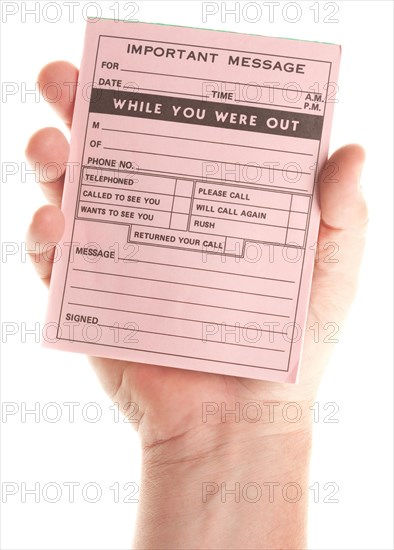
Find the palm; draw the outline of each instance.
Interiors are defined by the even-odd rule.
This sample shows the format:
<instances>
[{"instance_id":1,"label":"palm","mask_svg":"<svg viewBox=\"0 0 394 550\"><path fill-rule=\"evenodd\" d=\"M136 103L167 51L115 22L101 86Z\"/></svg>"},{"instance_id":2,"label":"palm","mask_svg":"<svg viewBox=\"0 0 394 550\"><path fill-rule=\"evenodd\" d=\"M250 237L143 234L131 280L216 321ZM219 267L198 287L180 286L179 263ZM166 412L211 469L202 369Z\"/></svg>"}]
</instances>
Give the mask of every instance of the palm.
<instances>
[{"instance_id":1,"label":"palm","mask_svg":"<svg viewBox=\"0 0 394 550\"><path fill-rule=\"evenodd\" d=\"M317 324L322 330L326 323L335 323L340 328L355 290L359 264L362 256L367 215L365 204L358 187L358 174L363 158L363 150L355 144L338 150L329 161L337 165L336 180L325 179L323 170L320 180L320 198L322 213L318 247L319 253L315 268L299 384L294 385L274 383L220 375L93 357L90 360L104 388L125 413L129 403L138 403L138 411L133 418L143 417L143 422L150 430L149 436L158 439L168 438L201 426L202 403L227 403L230 409L233 402L290 401L307 401L313 399L332 345L324 342L308 328ZM59 241L65 221L59 208L63 186L63 178L41 182L44 191L53 206L45 206L37 212L30 227L28 241L45 243ZM64 163L68 156L68 143L60 132L53 128L47 128L36 133L29 142L26 155L34 165L56 162ZM59 62L48 65L40 74L39 81L42 86L49 82L68 83L77 80L77 70L67 63ZM47 249L45 257L35 258L35 265L42 279L48 284L52 267ZM70 127L73 109L73 100L64 99L54 105L65 123ZM326 243L336 243L335 263L323 261L332 253L332 247L325 248Z\"/></svg>"},{"instance_id":2,"label":"palm","mask_svg":"<svg viewBox=\"0 0 394 550\"><path fill-rule=\"evenodd\" d=\"M307 327L321 327L328 323L335 323L340 326L352 296L347 286L338 286L335 277L329 276L317 266L314 277L305 338L300 383L296 385L292 385L207 373L94 357L90 360L104 388L125 414L130 411L130 420L138 419L142 416L148 416L149 425L155 426L155 433L160 434L160 438L170 438L184 431L191 431L201 426L202 416L207 403L217 404L219 409L215 416L220 419L220 404L226 402L228 409L234 408L234 403L239 403L241 412L243 404L254 402L260 403L270 401L282 403L289 402L307 402L312 400L316 392L327 359L333 346L321 337L316 342L316 333ZM333 242L331 232L323 227L320 231L320 248L327 242ZM129 408L131 403L138 403L138 413L134 407Z\"/></svg>"}]
</instances>

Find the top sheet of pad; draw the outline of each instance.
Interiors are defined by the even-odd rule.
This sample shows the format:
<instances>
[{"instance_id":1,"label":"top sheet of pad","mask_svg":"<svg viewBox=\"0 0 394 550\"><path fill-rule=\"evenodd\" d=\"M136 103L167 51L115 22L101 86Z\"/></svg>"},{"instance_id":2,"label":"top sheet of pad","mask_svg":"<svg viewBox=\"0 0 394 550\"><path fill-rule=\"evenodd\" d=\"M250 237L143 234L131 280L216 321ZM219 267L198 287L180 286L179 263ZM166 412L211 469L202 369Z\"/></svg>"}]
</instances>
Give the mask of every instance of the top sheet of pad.
<instances>
[{"instance_id":1,"label":"top sheet of pad","mask_svg":"<svg viewBox=\"0 0 394 550\"><path fill-rule=\"evenodd\" d=\"M340 46L327 44L164 25L93 20L88 22L72 127L70 156L66 174L62 207L67 225L54 262L43 345L58 349L138 362L284 382L296 382L305 330L319 220L316 184L318 172L327 157L330 127L337 88Z\"/></svg>"}]
</instances>

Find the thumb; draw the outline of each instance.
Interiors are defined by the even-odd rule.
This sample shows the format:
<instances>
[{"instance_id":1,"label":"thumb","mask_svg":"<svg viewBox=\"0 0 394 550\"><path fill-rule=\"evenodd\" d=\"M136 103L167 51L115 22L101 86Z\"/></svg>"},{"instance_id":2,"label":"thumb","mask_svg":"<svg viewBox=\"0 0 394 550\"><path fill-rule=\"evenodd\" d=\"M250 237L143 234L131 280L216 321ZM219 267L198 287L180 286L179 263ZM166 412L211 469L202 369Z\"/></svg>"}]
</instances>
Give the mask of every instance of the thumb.
<instances>
[{"instance_id":1,"label":"thumb","mask_svg":"<svg viewBox=\"0 0 394 550\"><path fill-rule=\"evenodd\" d=\"M363 254L368 217L367 206L360 185L361 173L365 158L365 151L358 145L347 145L336 151L327 162L320 176L319 189L321 212L321 217L312 290L311 303L312 307L319 316L331 316L341 310L345 313L355 294L360 264Z\"/></svg>"},{"instance_id":2,"label":"thumb","mask_svg":"<svg viewBox=\"0 0 394 550\"><path fill-rule=\"evenodd\" d=\"M360 185L361 172L365 161L365 153L362 147L358 145L347 145L336 151L327 162L321 174L319 186L322 225L337 230L359 231L365 229L367 220L367 209Z\"/></svg>"}]
</instances>

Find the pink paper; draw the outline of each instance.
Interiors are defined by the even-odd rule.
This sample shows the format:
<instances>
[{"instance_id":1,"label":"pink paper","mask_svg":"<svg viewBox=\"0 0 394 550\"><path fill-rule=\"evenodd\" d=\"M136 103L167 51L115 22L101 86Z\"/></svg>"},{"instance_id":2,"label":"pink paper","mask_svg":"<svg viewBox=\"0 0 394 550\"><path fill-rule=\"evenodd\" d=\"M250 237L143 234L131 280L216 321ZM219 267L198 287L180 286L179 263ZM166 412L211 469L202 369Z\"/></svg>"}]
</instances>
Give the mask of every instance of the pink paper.
<instances>
[{"instance_id":1,"label":"pink paper","mask_svg":"<svg viewBox=\"0 0 394 550\"><path fill-rule=\"evenodd\" d=\"M297 382L309 298L319 220L315 175L326 159L341 48L335 45L164 25L93 20L88 22L77 94L62 208L66 219L66 229L54 264L43 345L53 348L144 363L283 382Z\"/></svg>"}]
</instances>

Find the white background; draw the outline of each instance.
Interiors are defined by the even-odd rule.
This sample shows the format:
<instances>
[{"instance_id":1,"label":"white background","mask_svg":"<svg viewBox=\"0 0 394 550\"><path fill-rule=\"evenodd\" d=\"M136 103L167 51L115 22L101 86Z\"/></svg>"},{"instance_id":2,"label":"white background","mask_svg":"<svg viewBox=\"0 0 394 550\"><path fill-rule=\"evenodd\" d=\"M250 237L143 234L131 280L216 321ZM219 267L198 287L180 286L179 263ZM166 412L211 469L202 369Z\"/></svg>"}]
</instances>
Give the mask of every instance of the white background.
<instances>
[{"instance_id":1,"label":"white background","mask_svg":"<svg viewBox=\"0 0 394 550\"><path fill-rule=\"evenodd\" d=\"M2 81L14 84L14 93L2 99L2 162L17 164L15 175L2 174L2 244L13 243L15 254L3 255L2 306L3 337L2 404L15 403L14 415L2 416L2 483L15 483L19 490L2 505L2 547L6 549L129 549L137 504L121 502L133 491L122 489L126 483L139 481L139 440L131 427L119 420L83 356L43 349L32 334L24 338L21 330L7 338L3 328L25 322L28 329L42 323L48 294L23 253L24 234L34 211L44 200L33 176L23 173L24 150L30 134L43 126L61 126L50 107L32 94L24 96L23 85L32 90L41 66L52 60L67 59L79 66L82 49L86 14L96 16L98 4L103 16L114 17L110 7L117 4L121 18L131 12L124 2L89 2L91 10L83 10L87 2L75 2L74 22L69 23L69 11L58 1L59 13L46 2L2 2ZM339 43L343 46L338 98L332 131L331 150L350 142L361 142L368 154L362 182L370 209L370 229L358 296L318 395L321 415L315 426L311 481L321 487L320 503L310 502L310 549L393 549L391 524L392 520L392 313L392 122L392 2L319 2L319 14L315 2L297 2L302 14L298 22L285 21L294 17L294 8L277 6L273 23L269 21L267 2L260 3L261 17L255 23L256 9L239 3L240 19L220 11L203 22L201 2L139 2L138 20ZM41 490L47 482L57 482L63 490L59 502L49 503L55 493L41 494L37 504L31 495L22 503L22 482L30 489L38 482ZM85 502L81 488L88 483L100 485L103 494L97 503ZM338 503L323 503L327 481L339 485ZM322 422L327 413L321 409L328 401L338 404L337 423ZM38 423L32 415L22 417L23 402L30 409L36 403L42 409ZM44 406L54 402L61 406L62 418L56 423L47 420L57 412ZM70 503L66 482L76 482L75 502ZM75 402L75 422L70 422L66 402ZM115 502L113 485L120 486L120 503ZM88 422L99 408L103 417L97 422ZM23 6L35 10L36 15L25 15ZM16 14L7 16L4 10L18 9ZM234 2L228 2L226 8L234 8ZM87 498L95 497L91 488ZM330 16L336 4L339 10ZM88 402L97 404L87 409Z\"/></svg>"}]
</instances>

